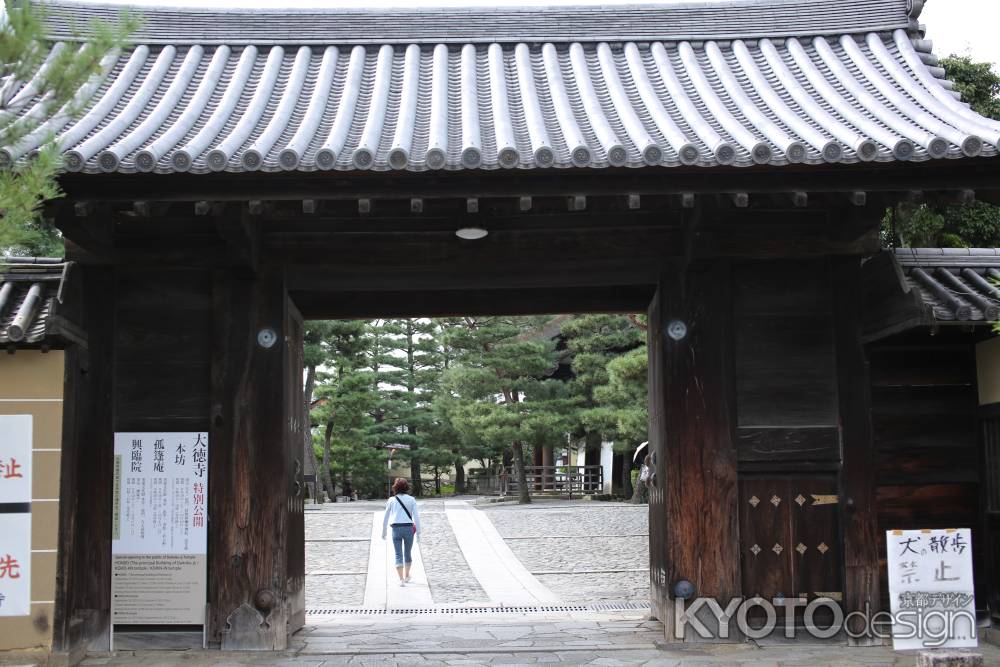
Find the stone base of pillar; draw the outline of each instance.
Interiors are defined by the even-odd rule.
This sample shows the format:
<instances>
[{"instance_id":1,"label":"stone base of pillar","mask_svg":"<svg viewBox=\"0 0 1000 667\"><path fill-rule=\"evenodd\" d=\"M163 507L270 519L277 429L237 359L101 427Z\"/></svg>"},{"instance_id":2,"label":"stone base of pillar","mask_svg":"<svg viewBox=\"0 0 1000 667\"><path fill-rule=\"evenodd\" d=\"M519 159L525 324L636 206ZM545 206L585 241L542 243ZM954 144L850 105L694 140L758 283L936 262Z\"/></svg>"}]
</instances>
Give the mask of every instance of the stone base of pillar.
<instances>
[{"instance_id":1,"label":"stone base of pillar","mask_svg":"<svg viewBox=\"0 0 1000 667\"><path fill-rule=\"evenodd\" d=\"M922 651L917 654L916 667L982 667L984 663L983 655L969 651L948 649Z\"/></svg>"}]
</instances>

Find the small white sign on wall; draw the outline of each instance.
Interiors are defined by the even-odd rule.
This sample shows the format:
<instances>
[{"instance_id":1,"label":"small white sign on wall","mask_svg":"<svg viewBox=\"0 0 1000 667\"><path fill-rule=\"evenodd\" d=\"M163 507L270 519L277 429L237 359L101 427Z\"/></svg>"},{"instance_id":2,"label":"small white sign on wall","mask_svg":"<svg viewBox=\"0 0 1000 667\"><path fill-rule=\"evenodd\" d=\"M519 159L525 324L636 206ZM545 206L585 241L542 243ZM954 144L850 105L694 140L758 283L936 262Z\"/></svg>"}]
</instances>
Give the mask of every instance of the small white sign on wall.
<instances>
[{"instance_id":1,"label":"small white sign on wall","mask_svg":"<svg viewBox=\"0 0 1000 667\"><path fill-rule=\"evenodd\" d=\"M971 535L970 529L925 529L921 530L887 530L887 562L893 629L893 645L896 650L936 648L943 647L957 648L977 646Z\"/></svg>"},{"instance_id":2,"label":"small white sign on wall","mask_svg":"<svg viewBox=\"0 0 1000 667\"><path fill-rule=\"evenodd\" d=\"M32 415L0 415L0 616L30 616L31 548L31 515Z\"/></svg>"}]
</instances>

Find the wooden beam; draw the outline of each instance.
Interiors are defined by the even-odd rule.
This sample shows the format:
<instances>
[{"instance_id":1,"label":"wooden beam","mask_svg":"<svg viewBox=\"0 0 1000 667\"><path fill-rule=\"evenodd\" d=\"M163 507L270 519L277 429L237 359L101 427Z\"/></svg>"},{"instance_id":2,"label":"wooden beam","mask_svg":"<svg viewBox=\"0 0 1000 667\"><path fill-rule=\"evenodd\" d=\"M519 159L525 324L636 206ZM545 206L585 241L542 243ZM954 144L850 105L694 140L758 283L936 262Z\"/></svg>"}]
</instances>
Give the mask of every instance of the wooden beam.
<instances>
[{"instance_id":1,"label":"wooden beam","mask_svg":"<svg viewBox=\"0 0 1000 667\"><path fill-rule=\"evenodd\" d=\"M145 199L197 201L207 199L241 200L253 199L272 200L387 198L404 200L416 195L428 199L479 197L564 196L582 192L591 197L603 196L618 197L627 192L644 195L703 194L738 192L770 194L801 190L815 194L863 191L899 194L913 189L933 191L968 189L997 192L1000 163L990 158L956 160L944 171L935 160L922 163L896 163L809 165L737 169L671 168L667 179L662 168L561 171L518 170L490 172L487 180L479 170L443 173L325 172L178 174L108 174L102 175L64 174L59 179L70 200L107 201Z\"/></svg>"},{"instance_id":2,"label":"wooden beam","mask_svg":"<svg viewBox=\"0 0 1000 667\"><path fill-rule=\"evenodd\" d=\"M565 313L624 313L641 311L656 289L653 285L592 285L569 287L554 286L537 289L524 287L443 289L412 291L388 291L347 290L336 292L304 289L291 292L292 299L304 316L313 319L370 319L380 317L442 317L468 315L519 315Z\"/></svg>"},{"instance_id":3,"label":"wooden beam","mask_svg":"<svg viewBox=\"0 0 1000 667\"><path fill-rule=\"evenodd\" d=\"M868 363L862 339L862 315L857 296L862 293L861 260L855 257L833 259L833 283L836 289L834 314L843 454L839 483L841 531L844 536L844 552L845 574L843 608L845 613L861 612L867 618L879 611L881 602L879 574L879 531L876 501L876 479L875 450L871 416L871 388ZM882 640L863 636L847 640L854 645L879 645ZM853 623L851 629L856 634L863 629L863 623Z\"/></svg>"}]
</instances>

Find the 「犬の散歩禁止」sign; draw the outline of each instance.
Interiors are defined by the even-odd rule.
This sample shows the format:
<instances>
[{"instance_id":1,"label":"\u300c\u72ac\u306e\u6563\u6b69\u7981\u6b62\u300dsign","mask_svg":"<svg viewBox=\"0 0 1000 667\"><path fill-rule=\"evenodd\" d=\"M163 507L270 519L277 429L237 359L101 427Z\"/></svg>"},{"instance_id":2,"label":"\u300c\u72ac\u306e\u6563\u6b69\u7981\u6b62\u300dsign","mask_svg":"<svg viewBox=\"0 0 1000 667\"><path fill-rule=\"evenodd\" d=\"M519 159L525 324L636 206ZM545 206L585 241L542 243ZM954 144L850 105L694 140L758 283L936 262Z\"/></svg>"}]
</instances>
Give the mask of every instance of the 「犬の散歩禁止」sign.
<instances>
[{"instance_id":1,"label":"\u300c\u72ac\u306e\u6563\u6b69\u7981\u6b62\u300dsign","mask_svg":"<svg viewBox=\"0 0 1000 667\"><path fill-rule=\"evenodd\" d=\"M208 435L196 433L116 433L114 447L112 616L112 624L203 624L206 598L208 466Z\"/></svg>"},{"instance_id":2,"label":"\u300c\u72ac\u306e\u6563\u6b69\u7981\u6b62\u300dsign","mask_svg":"<svg viewBox=\"0 0 1000 667\"><path fill-rule=\"evenodd\" d=\"M970 529L926 529L922 530L887 530L887 559L893 630L893 647L898 650L944 647L977 647L971 537Z\"/></svg>"},{"instance_id":3,"label":"\u300c\u72ac\u306e\u6563\u6b69\u7981\u6b62\u300dsign","mask_svg":"<svg viewBox=\"0 0 1000 667\"><path fill-rule=\"evenodd\" d=\"M31 415L0 415L0 616L26 616L30 614L31 512L32 419Z\"/></svg>"}]
</instances>

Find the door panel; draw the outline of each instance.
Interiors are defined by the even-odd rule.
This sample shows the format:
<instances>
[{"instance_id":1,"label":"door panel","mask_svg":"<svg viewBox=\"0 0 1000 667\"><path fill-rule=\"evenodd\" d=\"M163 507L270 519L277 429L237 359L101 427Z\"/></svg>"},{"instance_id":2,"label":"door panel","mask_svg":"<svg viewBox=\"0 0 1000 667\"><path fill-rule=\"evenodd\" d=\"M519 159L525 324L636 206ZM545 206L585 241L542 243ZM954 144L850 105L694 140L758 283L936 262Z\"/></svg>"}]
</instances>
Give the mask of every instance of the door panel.
<instances>
[{"instance_id":1,"label":"door panel","mask_svg":"<svg viewBox=\"0 0 1000 667\"><path fill-rule=\"evenodd\" d=\"M841 593L841 546L838 527L838 504L835 479L822 477L747 478L740 482L740 525L743 592L746 597L758 596L768 600L778 597L831 597L839 600Z\"/></svg>"},{"instance_id":2,"label":"door panel","mask_svg":"<svg viewBox=\"0 0 1000 667\"><path fill-rule=\"evenodd\" d=\"M289 635L301 628L305 621L304 576L305 559L304 546L304 486L302 453L303 429L308 427L303 421L303 319L290 299L287 304L285 383L285 412L289 427L285 437L291 438L286 449L290 458L289 470L291 474L288 487L288 537L286 543L287 567L286 594L290 604L288 627Z\"/></svg>"}]
</instances>

